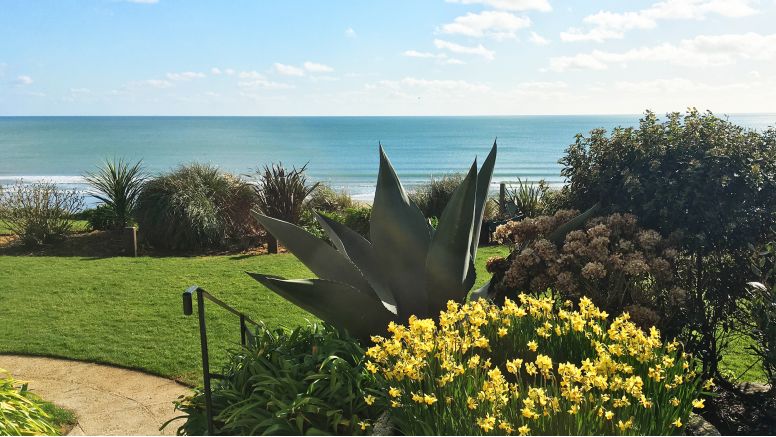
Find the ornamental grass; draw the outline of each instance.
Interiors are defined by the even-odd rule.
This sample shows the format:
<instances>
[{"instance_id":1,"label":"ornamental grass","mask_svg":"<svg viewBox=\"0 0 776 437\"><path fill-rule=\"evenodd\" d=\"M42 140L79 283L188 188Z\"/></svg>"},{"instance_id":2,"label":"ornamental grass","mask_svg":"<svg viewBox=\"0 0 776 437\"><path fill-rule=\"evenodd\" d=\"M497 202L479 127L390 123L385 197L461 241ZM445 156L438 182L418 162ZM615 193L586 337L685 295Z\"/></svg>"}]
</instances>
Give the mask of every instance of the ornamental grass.
<instances>
[{"instance_id":1,"label":"ornamental grass","mask_svg":"<svg viewBox=\"0 0 776 437\"><path fill-rule=\"evenodd\" d=\"M570 300L558 307L551 298L534 298L521 294L518 303L507 299L502 307L480 300L461 305L450 301L438 320L410 318L408 326L391 324L388 338L374 337L375 345L367 351L367 369L382 380L386 388L375 401L385 403L395 427L404 435L481 435L514 434L590 435L597 434L648 435L681 434L693 408L703 408L702 383L694 361L676 341L663 342L656 327L646 333L630 321L626 312L610 323L606 312L599 309L586 297L581 298L575 310Z\"/></svg>"}]
</instances>

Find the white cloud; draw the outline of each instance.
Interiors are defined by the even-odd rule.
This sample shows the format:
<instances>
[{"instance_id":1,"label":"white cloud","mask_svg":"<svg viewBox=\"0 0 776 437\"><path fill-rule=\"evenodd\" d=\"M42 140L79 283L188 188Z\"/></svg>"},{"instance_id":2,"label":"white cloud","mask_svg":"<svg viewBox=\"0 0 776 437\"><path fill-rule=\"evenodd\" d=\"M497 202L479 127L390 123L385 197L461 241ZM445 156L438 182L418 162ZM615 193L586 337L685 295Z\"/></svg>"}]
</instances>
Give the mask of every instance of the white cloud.
<instances>
[{"instance_id":1,"label":"white cloud","mask_svg":"<svg viewBox=\"0 0 776 437\"><path fill-rule=\"evenodd\" d=\"M221 69L216 67L212 67L210 71L212 75L216 75L214 76L220 75L223 73Z\"/></svg>"},{"instance_id":2,"label":"white cloud","mask_svg":"<svg viewBox=\"0 0 776 437\"><path fill-rule=\"evenodd\" d=\"M776 59L776 34L764 35L751 32L746 34L702 35L681 41L677 44L666 43L655 46L648 46L636 48L623 52L608 52L596 50L589 53L581 53L574 56L555 57L550 59L550 69L557 71L563 71L571 69L588 69L601 70L606 69L612 64L624 64L637 61L644 62L666 62L679 65L698 67L733 64L740 59L757 60L761 61Z\"/></svg>"},{"instance_id":3,"label":"white cloud","mask_svg":"<svg viewBox=\"0 0 776 437\"><path fill-rule=\"evenodd\" d=\"M491 7L495 9L515 11L522 11L535 10L545 12L551 11L552 9L548 0L446 0L450 3L471 4L482 4Z\"/></svg>"},{"instance_id":4,"label":"white cloud","mask_svg":"<svg viewBox=\"0 0 776 437\"><path fill-rule=\"evenodd\" d=\"M486 85L478 83L473 83L462 80L433 80L410 77L406 77L400 80L382 80L377 84L399 92L410 92L414 95L420 92L445 93L453 93L457 94L464 93L478 93L487 92L491 89Z\"/></svg>"},{"instance_id":5,"label":"white cloud","mask_svg":"<svg viewBox=\"0 0 776 437\"><path fill-rule=\"evenodd\" d=\"M17 85L22 86L26 86L30 85L34 82L32 78L29 76L25 75L21 75L17 77L15 81Z\"/></svg>"},{"instance_id":6,"label":"white cloud","mask_svg":"<svg viewBox=\"0 0 776 437\"><path fill-rule=\"evenodd\" d=\"M207 77L204 73L187 71L188 72L176 73L167 73L166 76L167 79L173 81L186 81L194 79Z\"/></svg>"},{"instance_id":7,"label":"white cloud","mask_svg":"<svg viewBox=\"0 0 776 437\"><path fill-rule=\"evenodd\" d=\"M637 29L651 29L656 27L659 20L702 20L711 15L717 15L725 17L741 17L751 15L759 12L752 6L757 0L665 0L654 3L648 8L636 11L620 12L602 11L585 17L583 21L592 27L585 29L574 27L560 34L561 40L566 42L587 41L601 42L608 39L622 39L626 31Z\"/></svg>"},{"instance_id":8,"label":"white cloud","mask_svg":"<svg viewBox=\"0 0 776 437\"><path fill-rule=\"evenodd\" d=\"M254 89L258 88L265 89L289 89L294 87L289 84L278 82L270 81L262 74L256 71L241 71L238 75L239 80L237 85L242 89Z\"/></svg>"},{"instance_id":9,"label":"white cloud","mask_svg":"<svg viewBox=\"0 0 776 437\"><path fill-rule=\"evenodd\" d=\"M315 73L324 73L333 72L334 70L333 68L327 65L308 61L303 64L304 69L310 72Z\"/></svg>"},{"instance_id":10,"label":"white cloud","mask_svg":"<svg viewBox=\"0 0 776 437\"><path fill-rule=\"evenodd\" d=\"M420 58L443 59L447 58L447 54L441 53L422 52L415 50L408 50L404 52L403 51L402 55L407 57Z\"/></svg>"},{"instance_id":11,"label":"white cloud","mask_svg":"<svg viewBox=\"0 0 776 437\"><path fill-rule=\"evenodd\" d=\"M530 35L529 41L536 45L546 45L550 44L550 40L546 38L543 37L537 33L532 31Z\"/></svg>"},{"instance_id":12,"label":"white cloud","mask_svg":"<svg viewBox=\"0 0 776 437\"><path fill-rule=\"evenodd\" d=\"M434 39L434 45L439 49L447 50L454 53L465 54L480 56L488 60L493 60L495 57L495 52L486 48L481 44L474 47L461 45L441 39Z\"/></svg>"},{"instance_id":13,"label":"white cloud","mask_svg":"<svg viewBox=\"0 0 776 437\"><path fill-rule=\"evenodd\" d=\"M228 68L224 70L224 73L229 76L234 76L232 75L236 74L235 70L230 68Z\"/></svg>"},{"instance_id":14,"label":"white cloud","mask_svg":"<svg viewBox=\"0 0 776 437\"><path fill-rule=\"evenodd\" d=\"M290 65L283 64L279 63L275 63L273 66L276 72L282 75L291 76L304 76L305 73L303 69Z\"/></svg>"},{"instance_id":15,"label":"white cloud","mask_svg":"<svg viewBox=\"0 0 776 437\"><path fill-rule=\"evenodd\" d=\"M515 38L517 30L529 27L532 21L526 17L521 17L509 12L499 11L484 11L477 14L471 13L455 18L453 22L444 24L441 29L442 33L464 35L474 37L481 37L485 36L497 39Z\"/></svg>"},{"instance_id":16,"label":"white cloud","mask_svg":"<svg viewBox=\"0 0 776 437\"><path fill-rule=\"evenodd\" d=\"M445 61L446 64L457 65L461 65L465 64L465 62L459 59L455 58L451 58L446 60Z\"/></svg>"},{"instance_id":17,"label":"white cloud","mask_svg":"<svg viewBox=\"0 0 776 437\"><path fill-rule=\"evenodd\" d=\"M348 27L344 32L346 37L351 38L356 38L357 36L356 32L355 31L352 27Z\"/></svg>"}]
</instances>

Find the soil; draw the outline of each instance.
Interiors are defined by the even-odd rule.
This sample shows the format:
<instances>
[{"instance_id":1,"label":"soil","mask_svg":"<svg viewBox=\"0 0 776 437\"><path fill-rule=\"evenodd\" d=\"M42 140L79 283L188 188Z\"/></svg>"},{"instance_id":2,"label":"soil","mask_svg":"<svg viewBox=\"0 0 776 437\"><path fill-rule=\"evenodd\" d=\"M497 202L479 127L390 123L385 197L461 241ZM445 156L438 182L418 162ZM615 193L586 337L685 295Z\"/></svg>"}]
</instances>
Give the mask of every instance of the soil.
<instances>
[{"instance_id":1,"label":"soil","mask_svg":"<svg viewBox=\"0 0 776 437\"><path fill-rule=\"evenodd\" d=\"M704 412L703 417L715 426L722 435L776 435L776 394L769 390L768 386L750 383L731 388L720 388L714 402L707 404L708 409Z\"/></svg>"}]
</instances>

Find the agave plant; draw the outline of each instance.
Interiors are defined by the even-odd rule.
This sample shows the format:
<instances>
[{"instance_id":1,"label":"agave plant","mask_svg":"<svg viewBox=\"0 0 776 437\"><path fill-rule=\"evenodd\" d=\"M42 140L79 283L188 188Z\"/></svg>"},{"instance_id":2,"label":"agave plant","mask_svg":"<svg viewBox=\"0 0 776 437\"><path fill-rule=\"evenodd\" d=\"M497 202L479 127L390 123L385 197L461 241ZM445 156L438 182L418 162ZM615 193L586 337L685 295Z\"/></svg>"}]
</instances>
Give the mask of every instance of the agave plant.
<instances>
[{"instance_id":1,"label":"agave plant","mask_svg":"<svg viewBox=\"0 0 776 437\"><path fill-rule=\"evenodd\" d=\"M370 223L369 240L340 223L317 213L317 219L333 243L333 247L293 224L258 213L255 218L319 278L290 280L254 273L250 275L271 290L327 322L346 329L354 336L364 339L383 332L390 321L404 322L412 315L422 318L435 318L449 300L464 301L475 282L475 258L484 208L496 159L497 147L495 142L478 173L476 159L441 214L436 228L431 226L415 203L410 200L381 145L380 166Z\"/></svg>"}]
</instances>

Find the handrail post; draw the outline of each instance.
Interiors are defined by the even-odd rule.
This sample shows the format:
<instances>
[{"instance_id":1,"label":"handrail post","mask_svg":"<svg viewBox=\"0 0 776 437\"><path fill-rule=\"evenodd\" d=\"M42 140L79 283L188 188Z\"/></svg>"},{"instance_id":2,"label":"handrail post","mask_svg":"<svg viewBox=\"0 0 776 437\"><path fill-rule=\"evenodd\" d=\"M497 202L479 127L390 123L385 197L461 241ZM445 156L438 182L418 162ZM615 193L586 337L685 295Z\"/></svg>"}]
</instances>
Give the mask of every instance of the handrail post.
<instances>
[{"instance_id":1,"label":"handrail post","mask_svg":"<svg viewBox=\"0 0 776 437\"><path fill-rule=\"evenodd\" d=\"M214 432L212 405L211 378L209 367L209 362L207 338L206 327L204 302L203 291L200 287L196 289L197 295L198 313L200 332L203 372L203 378L206 406L206 413L208 429L208 434L213 436Z\"/></svg>"}]
</instances>

